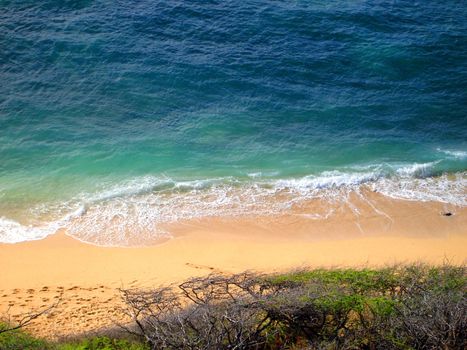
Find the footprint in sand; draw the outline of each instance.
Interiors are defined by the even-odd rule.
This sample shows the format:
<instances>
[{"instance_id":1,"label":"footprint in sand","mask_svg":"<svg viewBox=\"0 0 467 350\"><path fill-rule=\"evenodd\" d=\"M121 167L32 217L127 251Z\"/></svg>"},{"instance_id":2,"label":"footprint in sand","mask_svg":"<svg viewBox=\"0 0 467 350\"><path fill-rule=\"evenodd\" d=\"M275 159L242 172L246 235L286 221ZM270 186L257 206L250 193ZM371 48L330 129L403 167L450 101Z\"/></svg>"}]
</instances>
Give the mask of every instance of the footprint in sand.
<instances>
[{"instance_id":1,"label":"footprint in sand","mask_svg":"<svg viewBox=\"0 0 467 350\"><path fill-rule=\"evenodd\" d=\"M190 263L185 263L185 265L196 269L206 270L215 272L220 273L222 273L222 271L213 267L205 265L202 265Z\"/></svg>"}]
</instances>

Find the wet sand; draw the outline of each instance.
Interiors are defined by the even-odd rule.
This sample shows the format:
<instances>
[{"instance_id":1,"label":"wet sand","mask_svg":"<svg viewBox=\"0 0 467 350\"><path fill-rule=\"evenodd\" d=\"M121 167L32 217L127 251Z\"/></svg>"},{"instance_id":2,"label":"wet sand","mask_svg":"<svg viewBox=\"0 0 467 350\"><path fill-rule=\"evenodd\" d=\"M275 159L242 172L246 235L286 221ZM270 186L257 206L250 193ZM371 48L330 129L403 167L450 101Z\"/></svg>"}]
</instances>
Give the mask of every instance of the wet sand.
<instances>
[{"instance_id":1,"label":"wet sand","mask_svg":"<svg viewBox=\"0 0 467 350\"><path fill-rule=\"evenodd\" d=\"M305 215L316 203L289 214L273 217L231 218L212 218L174 224L166 228L176 237L159 245L137 248L105 248L82 243L66 235L63 231L42 240L15 244L0 244L0 312L16 316L33 309L44 308L60 299L60 305L28 327L33 333L50 338L78 334L110 326L121 317L115 309L119 305L118 288L148 287L178 282L189 277L215 272L232 273L248 270L275 272L298 268L324 266L378 266L397 263L422 262L440 264L447 261L458 264L464 263L467 257L467 209L436 203L427 203L393 200L374 194L371 203L377 203L377 210L370 205L360 204L358 213L345 207L328 219L313 220Z\"/></svg>"}]
</instances>

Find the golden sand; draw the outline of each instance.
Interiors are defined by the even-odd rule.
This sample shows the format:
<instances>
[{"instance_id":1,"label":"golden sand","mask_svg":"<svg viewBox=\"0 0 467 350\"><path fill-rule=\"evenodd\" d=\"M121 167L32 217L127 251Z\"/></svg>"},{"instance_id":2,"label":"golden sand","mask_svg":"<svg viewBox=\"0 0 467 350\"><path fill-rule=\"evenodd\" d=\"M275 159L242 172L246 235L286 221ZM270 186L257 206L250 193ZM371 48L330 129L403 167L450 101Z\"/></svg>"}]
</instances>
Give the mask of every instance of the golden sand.
<instances>
[{"instance_id":1,"label":"golden sand","mask_svg":"<svg viewBox=\"0 0 467 350\"><path fill-rule=\"evenodd\" d=\"M42 240L13 244L0 244L0 312L18 315L31 309L45 307L61 297L61 302L55 310L29 326L29 330L38 335L53 338L90 331L111 325L120 318L115 308L119 303L118 288L148 287L177 282L192 276L215 272L232 273L248 270L274 272L297 268L324 266L372 266L419 261L437 264L445 262L464 263L467 256L467 209L440 204L392 200L373 194L371 203L377 203L378 210L362 204L357 212L345 208L326 220L313 220L305 215L306 211L273 217L235 218L213 218L180 223L167 227L176 237L160 245L138 248L105 248L82 243L61 232ZM451 216L442 215L449 210Z\"/></svg>"}]
</instances>

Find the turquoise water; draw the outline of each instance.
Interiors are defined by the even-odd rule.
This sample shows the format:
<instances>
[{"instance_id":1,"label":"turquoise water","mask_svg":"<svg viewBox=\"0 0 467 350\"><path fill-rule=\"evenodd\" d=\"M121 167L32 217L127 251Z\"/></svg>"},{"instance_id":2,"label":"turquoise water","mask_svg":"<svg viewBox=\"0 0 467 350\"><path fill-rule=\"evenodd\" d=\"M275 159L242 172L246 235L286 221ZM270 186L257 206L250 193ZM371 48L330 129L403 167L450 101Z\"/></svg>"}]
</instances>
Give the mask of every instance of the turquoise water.
<instances>
[{"instance_id":1,"label":"turquoise water","mask_svg":"<svg viewBox=\"0 0 467 350\"><path fill-rule=\"evenodd\" d=\"M466 206L467 130L467 7L463 1L395 2L343 1L195 1L101 1L0 1L0 241L11 242L41 238L65 225L75 237L97 244L127 244L129 235L169 235L158 228L161 223L199 216L265 214L286 210L297 201L355 190L362 185L375 186L386 195L409 200L433 200ZM278 193L288 193L287 201L272 200ZM96 233L91 238L86 232L91 226Z\"/></svg>"}]
</instances>

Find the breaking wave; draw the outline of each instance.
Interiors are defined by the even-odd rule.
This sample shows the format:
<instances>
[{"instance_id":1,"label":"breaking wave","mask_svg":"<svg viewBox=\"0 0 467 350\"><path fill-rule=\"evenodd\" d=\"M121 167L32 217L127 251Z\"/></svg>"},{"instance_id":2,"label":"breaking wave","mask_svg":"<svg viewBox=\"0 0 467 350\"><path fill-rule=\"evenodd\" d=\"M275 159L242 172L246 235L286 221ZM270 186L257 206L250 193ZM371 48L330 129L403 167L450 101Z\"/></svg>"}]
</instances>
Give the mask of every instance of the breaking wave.
<instances>
[{"instance_id":1,"label":"breaking wave","mask_svg":"<svg viewBox=\"0 0 467 350\"><path fill-rule=\"evenodd\" d=\"M129 246L146 245L172 236L164 229L164 225L184 220L207 217L266 216L286 212L310 200L319 199L328 202L330 209L347 201L351 193L360 192L363 187L395 199L418 201L431 201L467 206L467 176L465 172L442 174L437 170L438 162L433 163L367 166L349 168L344 171L329 171L297 178L275 178L257 172L241 179L232 177L180 181L165 177L144 176L110 186L96 193L82 193L70 201L49 207L43 205L38 211L49 210L67 214L53 221L33 226L23 225L7 218L0 218L0 241L12 243L43 238L65 227L68 235L85 242L105 246ZM324 212L305 213L311 219L323 219L332 214L332 209Z\"/></svg>"}]
</instances>

